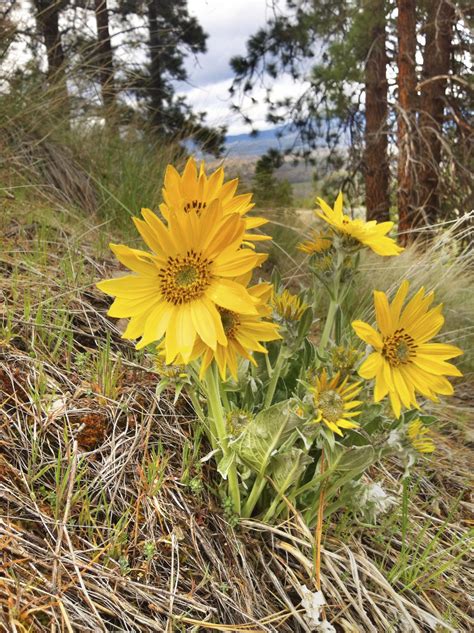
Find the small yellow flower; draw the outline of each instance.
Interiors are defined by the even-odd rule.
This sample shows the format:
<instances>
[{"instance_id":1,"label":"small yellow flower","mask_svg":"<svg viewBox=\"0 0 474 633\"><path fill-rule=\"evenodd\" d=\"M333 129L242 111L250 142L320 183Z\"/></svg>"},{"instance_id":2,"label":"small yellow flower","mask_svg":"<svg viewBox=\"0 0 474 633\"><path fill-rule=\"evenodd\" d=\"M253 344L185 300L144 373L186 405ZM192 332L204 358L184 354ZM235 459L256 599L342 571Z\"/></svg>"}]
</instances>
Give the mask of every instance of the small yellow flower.
<instances>
[{"instance_id":1,"label":"small yellow flower","mask_svg":"<svg viewBox=\"0 0 474 633\"><path fill-rule=\"evenodd\" d=\"M360 381L352 384L348 384L348 376L341 382L339 372L329 380L325 368L322 372L316 379L316 383L311 389L317 414L316 418L313 422L318 423L322 422L335 433L342 436L341 428L349 429L358 428L358 424L350 420L360 415L361 411L352 411L363 403L354 399L360 392L362 388Z\"/></svg>"},{"instance_id":2,"label":"small yellow flower","mask_svg":"<svg viewBox=\"0 0 474 633\"><path fill-rule=\"evenodd\" d=\"M262 226L269 221L262 217L247 217L246 215L254 206L251 193L235 195L239 182L239 178L224 182L224 168L219 168L209 176L206 175L203 161L198 169L194 158L190 156L181 176L172 165L167 165L162 193L164 201L160 206L160 210L164 218L169 221L172 214L183 212L188 214L193 212L199 215L204 214L214 200L218 200L221 204L225 216L236 213L243 217L246 231ZM245 233L244 240L252 242L270 240L271 236L249 233Z\"/></svg>"},{"instance_id":3,"label":"small yellow flower","mask_svg":"<svg viewBox=\"0 0 474 633\"><path fill-rule=\"evenodd\" d=\"M418 407L416 392L434 401L438 401L437 394L452 395L453 387L445 376L462 376L461 372L453 365L445 361L464 353L457 346L438 343L428 343L440 330L444 322L441 312L442 304L430 309L434 296L433 292L426 294L424 288L420 289L402 310L409 288L409 282L404 280L390 305L384 292L374 291L374 298L376 317L379 332L363 321L353 321L352 326L359 337L374 349L359 369L359 375L366 379L375 379L374 401L378 402L389 395L393 411L396 417L400 417L402 404L405 408Z\"/></svg>"},{"instance_id":4,"label":"small yellow flower","mask_svg":"<svg viewBox=\"0 0 474 633\"><path fill-rule=\"evenodd\" d=\"M332 240L326 235L325 235L320 231L313 229L311 239L303 242L299 244L297 248L301 251L311 255L323 252L331 248Z\"/></svg>"},{"instance_id":5,"label":"small yellow flower","mask_svg":"<svg viewBox=\"0 0 474 633\"><path fill-rule=\"evenodd\" d=\"M435 449L435 445L430 436L430 432L428 428L424 426L420 419L418 417L408 424L407 433L408 437L413 447L417 452L424 453L432 453Z\"/></svg>"},{"instance_id":6,"label":"small yellow flower","mask_svg":"<svg viewBox=\"0 0 474 633\"><path fill-rule=\"evenodd\" d=\"M388 256L399 255L404 249L396 244L394 240L385 235L393 228L393 222L388 222L378 223L374 221L365 222L360 219L353 220L348 216L343 213L343 194L340 192L335 202L333 210L323 199L319 198L317 200L322 210L317 212L317 215L331 226L335 232L350 239L356 246L357 244L371 248L374 252L382 256Z\"/></svg>"},{"instance_id":7,"label":"small yellow flower","mask_svg":"<svg viewBox=\"0 0 474 633\"><path fill-rule=\"evenodd\" d=\"M166 361L170 365L179 353L184 364L189 362L197 336L214 351L218 345L225 347L228 341L221 319L221 312L227 310L243 315L259 315L255 305L259 300L251 296L244 285L235 281L236 277L247 274L263 262L266 257L242 246L245 228L240 214L224 215L219 200L213 200L205 214L172 214L167 227L150 209L142 209L143 220L134 217L135 225L152 253L112 244L111 248L120 262L132 270L134 274L101 282L96 285L105 293L116 297L108 312L111 317L131 318L123 338L134 339L142 337L137 345L138 349L165 337Z\"/></svg>"},{"instance_id":8,"label":"small yellow flower","mask_svg":"<svg viewBox=\"0 0 474 633\"><path fill-rule=\"evenodd\" d=\"M290 321L299 321L305 311L309 306L301 300L299 296L292 294L288 290L284 290L281 294L274 294L272 300L272 304L275 311L281 318Z\"/></svg>"}]
</instances>

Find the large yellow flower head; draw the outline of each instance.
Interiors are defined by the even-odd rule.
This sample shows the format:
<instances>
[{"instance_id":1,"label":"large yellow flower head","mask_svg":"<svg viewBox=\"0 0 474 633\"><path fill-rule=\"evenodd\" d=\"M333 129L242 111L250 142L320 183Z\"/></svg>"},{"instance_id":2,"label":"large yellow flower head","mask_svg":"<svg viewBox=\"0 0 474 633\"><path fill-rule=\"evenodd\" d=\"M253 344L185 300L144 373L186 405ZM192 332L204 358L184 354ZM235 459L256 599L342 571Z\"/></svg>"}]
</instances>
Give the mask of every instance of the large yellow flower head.
<instances>
[{"instance_id":1,"label":"large yellow flower head","mask_svg":"<svg viewBox=\"0 0 474 633\"><path fill-rule=\"evenodd\" d=\"M217 200L221 203L224 215L236 213L243 217L254 207L251 193L235 195L239 183L239 178L224 182L224 168L219 168L207 177L203 162L198 169L194 157L190 157L187 162L182 175L171 165L167 165L162 193L164 201L160 206L160 210L165 219L169 220L172 214L181 212L190 213L194 212L198 215L205 213L213 200ZM244 218L246 231L262 226L268 222L264 217L244 217ZM269 236L250 233L245 233L245 240L252 241L259 241L271 239Z\"/></svg>"},{"instance_id":2,"label":"large yellow flower head","mask_svg":"<svg viewBox=\"0 0 474 633\"><path fill-rule=\"evenodd\" d=\"M313 422L318 423L322 422L335 433L341 436L343 435L341 429L349 429L358 428L358 424L350 420L360 415L361 411L352 411L363 403L353 399L358 395L362 388L360 382L348 384L348 376L341 382L339 372L329 379L325 368L322 372L316 379L315 384L311 389L317 414L316 418Z\"/></svg>"},{"instance_id":3,"label":"large yellow flower head","mask_svg":"<svg viewBox=\"0 0 474 633\"><path fill-rule=\"evenodd\" d=\"M265 320L261 317L267 316L270 310L266 302L272 288L270 284L263 283L248 288L248 292L255 302L256 314L241 314L218 306L218 310L227 340L227 344L223 345L218 342L215 350L206 344L199 336L196 340L192 354L189 360L201 359L200 378L204 376L211 363L215 359L222 379L226 380L228 371L235 380L238 375L238 363L241 356L256 365L256 361L253 357L253 352L268 353L260 343L281 339L278 333L278 325Z\"/></svg>"},{"instance_id":4,"label":"large yellow flower head","mask_svg":"<svg viewBox=\"0 0 474 633\"><path fill-rule=\"evenodd\" d=\"M427 342L438 333L445 321L441 313L442 304L430 309L434 296L433 292L426 294L423 287L416 293L402 310L409 288L409 282L404 280L390 305L384 292L374 291L374 301L378 331L363 321L354 321L352 325L357 335L374 349L359 369L359 374L366 379L375 379L374 399L377 403L389 394L393 411L396 417L400 416L402 404L405 408L418 407L416 392L436 402L438 394L449 395L453 394L453 387L445 376L461 376L461 372L453 365L445 361L464 353L458 347L446 344Z\"/></svg>"},{"instance_id":5,"label":"large yellow flower head","mask_svg":"<svg viewBox=\"0 0 474 633\"><path fill-rule=\"evenodd\" d=\"M374 221L365 222L360 219L352 219L343 213L343 194L340 192L335 202L333 210L323 199L319 198L317 200L322 210L316 213L319 217L329 224L336 233L351 239L354 243L371 248L374 252L382 256L388 256L399 255L404 249L396 244L394 240L385 235L392 229L394 222L388 222L378 223Z\"/></svg>"},{"instance_id":6,"label":"large yellow flower head","mask_svg":"<svg viewBox=\"0 0 474 633\"><path fill-rule=\"evenodd\" d=\"M142 337L136 348L141 348L165 336L166 362L171 364L179 353L186 364L191 356L197 336L214 351L218 345L225 347L229 342L222 323L220 310L228 310L243 315L257 315L256 300L236 278L247 273L260 264L267 257L242 246L245 227L239 214L224 215L221 204L215 199L204 214L171 214L167 226L149 209L142 209L143 220L134 217L135 225L152 253L112 244L111 248L121 263L133 271L132 275L100 282L97 287L116 298L108 312L110 316L131 319L123 337L131 339Z\"/></svg>"}]
</instances>

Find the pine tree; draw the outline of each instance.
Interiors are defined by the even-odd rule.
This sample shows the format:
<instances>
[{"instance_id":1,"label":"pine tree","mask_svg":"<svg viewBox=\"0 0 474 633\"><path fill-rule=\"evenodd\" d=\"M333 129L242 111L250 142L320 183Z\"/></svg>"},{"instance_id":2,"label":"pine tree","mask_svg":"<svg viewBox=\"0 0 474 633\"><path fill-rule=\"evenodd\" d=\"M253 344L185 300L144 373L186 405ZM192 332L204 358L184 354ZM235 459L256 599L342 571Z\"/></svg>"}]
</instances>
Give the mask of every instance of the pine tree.
<instances>
[{"instance_id":1,"label":"pine tree","mask_svg":"<svg viewBox=\"0 0 474 633\"><path fill-rule=\"evenodd\" d=\"M398 128L398 196L399 230L405 243L409 237L409 233L419 222L417 215L415 169L417 157L416 130L416 87L417 83L416 68L416 0L397 0L398 15L397 22L398 46L398 110L397 114Z\"/></svg>"},{"instance_id":2,"label":"pine tree","mask_svg":"<svg viewBox=\"0 0 474 633\"><path fill-rule=\"evenodd\" d=\"M306 80L310 86L300 97L283 99L274 102L268 97L268 121L275 124L290 122L290 127L297 132L299 138L290 152L311 161L322 142L332 149L328 159L339 163L347 138L351 138L351 146L345 154L346 171L353 174L362 170L365 176L367 213L369 219L386 220L389 213L389 182L387 106L387 93L385 36L386 4L385 0L362 0L358 3L329 0L318 2L304 0L298 3L287 0L288 13L271 18L266 28L262 29L248 40L246 56L234 58L231 62L236 76L233 89L242 88L244 93L250 92L255 84L266 73L274 78L287 71L295 81ZM365 88L365 113L362 105ZM312 69L307 72L308 62Z\"/></svg>"},{"instance_id":3,"label":"pine tree","mask_svg":"<svg viewBox=\"0 0 474 633\"><path fill-rule=\"evenodd\" d=\"M169 140L179 140L186 137L191 138L204 150L217 155L222 152L225 128L208 128L204 122L205 114L194 112L184 97L176 96L174 82L187 80L185 61L187 55L195 55L206 51L206 41L207 37L197 19L189 14L187 0L127 0L120 4L120 11L124 20L133 13L145 19L148 32L147 46L148 52L148 62L145 68L132 70L131 88L139 100L145 103L148 115L148 121L156 135Z\"/></svg>"},{"instance_id":4,"label":"pine tree","mask_svg":"<svg viewBox=\"0 0 474 633\"><path fill-rule=\"evenodd\" d=\"M114 123L114 111L116 108L116 91L114 75L114 63L109 24L109 12L107 0L94 0L94 8L97 30L97 45L95 51L99 77L101 88L102 99L107 119Z\"/></svg>"},{"instance_id":5,"label":"pine tree","mask_svg":"<svg viewBox=\"0 0 474 633\"><path fill-rule=\"evenodd\" d=\"M452 49L453 30L455 19L455 13L454 6L446 0L433 0L427 4L428 8L424 32L425 36L422 77L422 82L420 86L419 149L420 158L419 189L419 202L428 223L433 224L437 221L440 204L438 188L440 176L439 169L442 156L441 152L444 116L447 103L446 94L447 80L451 65L450 60Z\"/></svg>"},{"instance_id":6,"label":"pine tree","mask_svg":"<svg viewBox=\"0 0 474 633\"><path fill-rule=\"evenodd\" d=\"M368 17L367 50L365 65L365 139L364 168L367 220L386 221L390 219L389 213L390 209L389 182L390 176L388 153L388 108L387 97L388 91L387 70L386 35L386 0L365 0L364 9Z\"/></svg>"}]
</instances>

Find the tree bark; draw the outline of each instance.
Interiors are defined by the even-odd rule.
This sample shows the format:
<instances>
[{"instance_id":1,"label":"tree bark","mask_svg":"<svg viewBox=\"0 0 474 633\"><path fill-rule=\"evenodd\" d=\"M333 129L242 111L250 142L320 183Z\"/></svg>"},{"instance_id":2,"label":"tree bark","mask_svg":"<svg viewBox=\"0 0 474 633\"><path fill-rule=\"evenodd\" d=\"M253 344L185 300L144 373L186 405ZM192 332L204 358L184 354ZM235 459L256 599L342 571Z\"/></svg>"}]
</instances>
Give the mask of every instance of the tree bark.
<instances>
[{"instance_id":1,"label":"tree bark","mask_svg":"<svg viewBox=\"0 0 474 633\"><path fill-rule=\"evenodd\" d=\"M166 91L163 79L163 69L160 57L163 52L161 43L159 23L158 19L157 0L148 0L147 4L149 29L149 42L150 68L149 89L150 99L151 121L153 127L159 129L163 124L163 111L164 101L166 97Z\"/></svg>"},{"instance_id":2,"label":"tree bark","mask_svg":"<svg viewBox=\"0 0 474 633\"><path fill-rule=\"evenodd\" d=\"M51 82L65 81L64 63L65 59L59 28L59 13L63 6L63 0L34 0L36 11L36 20L40 31L43 37L47 52L48 64L48 77Z\"/></svg>"},{"instance_id":3,"label":"tree bark","mask_svg":"<svg viewBox=\"0 0 474 633\"><path fill-rule=\"evenodd\" d=\"M113 53L111 43L109 24L109 16L107 4L107 0L96 0L94 5L97 30L97 48L96 57L99 68L99 76L101 87L102 100L104 106L106 119L113 123L116 103L116 91L114 77Z\"/></svg>"},{"instance_id":4,"label":"tree bark","mask_svg":"<svg viewBox=\"0 0 474 633\"><path fill-rule=\"evenodd\" d=\"M419 128L420 142L419 154L420 158L419 193L420 197L419 201L425 217L431 225L437 222L439 211L439 196L438 189L441 158L441 138L445 104L446 78L450 69L450 58L455 14L453 5L445 0L432 0L428 5L427 21L425 27L425 41L420 102Z\"/></svg>"},{"instance_id":5,"label":"tree bark","mask_svg":"<svg viewBox=\"0 0 474 633\"><path fill-rule=\"evenodd\" d=\"M365 160L364 159L367 220L385 221L389 220L390 199L389 194L389 174L387 120L388 112L387 97L388 85L386 73L387 58L386 49L386 13L385 0L365 0L365 7L369 24L369 48L366 59L365 66Z\"/></svg>"},{"instance_id":6,"label":"tree bark","mask_svg":"<svg viewBox=\"0 0 474 633\"><path fill-rule=\"evenodd\" d=\"M416 0L397 0L398 14L397 22L398 40L398 165L398 193L399 231L402 243L406 243L414 237L412 230L418 225L417 204L415 192L416 180L415 175L416 153L416 87L417 83L415 58L416 52Z\"/></svg>"}]
</instances>

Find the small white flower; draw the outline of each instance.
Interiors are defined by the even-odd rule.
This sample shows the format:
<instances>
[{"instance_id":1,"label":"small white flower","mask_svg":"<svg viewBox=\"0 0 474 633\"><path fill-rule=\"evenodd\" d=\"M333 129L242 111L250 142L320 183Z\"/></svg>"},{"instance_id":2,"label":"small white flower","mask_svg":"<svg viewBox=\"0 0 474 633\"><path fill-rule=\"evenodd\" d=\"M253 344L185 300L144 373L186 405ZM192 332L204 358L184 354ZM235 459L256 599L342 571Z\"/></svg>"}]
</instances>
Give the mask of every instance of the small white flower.
<instances>
[{"instance_id":1,"label":"small white flower","mask_svg":"<svg viewBox=\"0 0 474 633\"><path fill-rule=\"evenodd\" d=\"M379 514L385 514L396 502L394 498L386 493L379 483L374 483L363 487L359 497L360 509L365 516L370 520L375 523Z\"/></svg>"},{"instance_id":2,"label":"small white flower","mask_svg":"<svg viewBox=\"0 0 474 633\"><path fill-rule=\"evenodd\" d=\"M399 429L395 429L391 431L387 440L387 445L391 448L396 449L401 452L403 449L402 441L403 441L402 435Z\"/></svg>"},{"instance_id":3,"label":"small white flower","mask_svg":"<svg viewBox=\"0 0 474 633\"><path fill-rule=\"evenodd\" d=\"M321 591L313 592L304 585L300 585L300 589L302 596L301 606L305 609L305 618L310 626L317 626L321 624L320 619L322 608L327 604Z\"/></svg>"}]
</instances>

